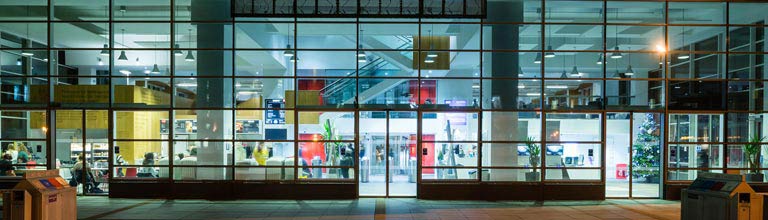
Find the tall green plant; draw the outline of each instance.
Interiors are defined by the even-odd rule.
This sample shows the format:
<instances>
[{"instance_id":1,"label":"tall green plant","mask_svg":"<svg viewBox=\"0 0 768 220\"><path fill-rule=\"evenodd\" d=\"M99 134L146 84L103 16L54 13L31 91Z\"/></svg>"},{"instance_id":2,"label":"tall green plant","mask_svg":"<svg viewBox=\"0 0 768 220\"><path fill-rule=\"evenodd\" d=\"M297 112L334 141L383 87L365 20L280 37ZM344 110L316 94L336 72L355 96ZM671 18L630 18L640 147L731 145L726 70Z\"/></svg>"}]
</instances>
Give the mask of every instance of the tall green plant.
<instances>
[{"instance_id":1,"label":"tall green plant","mask_svg":"<svg viewBox=\"0 0 768 220\"><path fill-rule=\"evenodd\" d=\"M335 142L341 139L339 135L335 131L334 125L330 121L330 119L326 119L325 123L323 124L324 132L323 136L323 140L328 140L334 142L325 142L325 148L326 160L330 163L327 165L336 165L336 158L338 158L340 153L339 148L339 142Z\"/></svg>"},{"instance_id":2,"label":"tall green plant","mask_svg":"<svg viewBox=\"0 0 768 220\"><path fill-rule=\"evenodd\" d=\"M528 150L529 156L529 163L533 170L533 172L537 172L537 168L539 164L541 153L541 149L540 145L536 144L537 143L534 137L527 137L526 142L525 140L526 148L527 152Z\"/></svg>"},{"instance_id":3,"label":"tall green plant","mask_svg":"<svg viewBox=\"0 0 768 220\"><path fill-rule=\"evenodd\" d=\"M760 163L761 143L765 140L764 136L755 135L750 139L749 143L745 145L744 149L744 153L747 158L749 165L749 169L751 173L757 173L760 167Z\"/></svg>"}]
</instances>

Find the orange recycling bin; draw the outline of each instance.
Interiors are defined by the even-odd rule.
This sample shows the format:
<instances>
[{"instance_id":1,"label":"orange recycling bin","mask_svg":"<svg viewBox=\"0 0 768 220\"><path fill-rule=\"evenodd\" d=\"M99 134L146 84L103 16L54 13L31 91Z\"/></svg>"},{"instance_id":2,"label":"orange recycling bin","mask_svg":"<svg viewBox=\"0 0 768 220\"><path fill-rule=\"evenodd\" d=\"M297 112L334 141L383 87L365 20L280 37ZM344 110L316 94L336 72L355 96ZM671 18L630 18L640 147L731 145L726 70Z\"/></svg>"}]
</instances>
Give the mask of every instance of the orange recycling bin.
<instances>
[{"instance_id":1,"label":"orange recycling bin","mask_svg":"<svg viewBox=\"0 0 768 220\"><path fill-rule=\"evenodd\" d=\"M31 196L31 200L32 220L73 220L77 218L76 199L76 188L71 187L59 174L59 170L43 170L39 171L30 171L25 173L21 182L16 185L14 189L22 189L27 191Z\"/></svg>"}]
</instances>

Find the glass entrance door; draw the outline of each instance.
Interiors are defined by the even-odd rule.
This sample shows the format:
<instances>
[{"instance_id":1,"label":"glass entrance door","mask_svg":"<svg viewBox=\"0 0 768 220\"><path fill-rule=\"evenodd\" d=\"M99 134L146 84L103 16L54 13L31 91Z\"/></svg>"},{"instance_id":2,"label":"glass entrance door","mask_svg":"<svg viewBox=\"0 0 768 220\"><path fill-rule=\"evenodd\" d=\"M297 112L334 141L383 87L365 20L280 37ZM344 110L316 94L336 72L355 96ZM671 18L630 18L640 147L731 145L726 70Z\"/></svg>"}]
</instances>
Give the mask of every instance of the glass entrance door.
<instances>
[{"instance_id":1,"label":"glass entrance door","mask_svg":"<svg viewBox=\"0 0 768 220\"><path fill-rule=\"evenodd\" d=\"M657 113L629 112L612 112L606 114L606 162L605 183L606 197L613 198L658 198L660 194L661 174L660 167L661 161L661 114Z\"/></svg>"},{"instance_id":2,"label":"glass entrance door","mask_svg":"<svg viewBox=\"0 0 768 220\"><path fill-rule=\"evenodd\" d=\"M56 167L62 169L61 174L71 184L77 184L78 194L93 195L106 194L108 191L108 158L109 154L108 131L108 112L105 110L57 110L55 113L55 143Z\"/></svg>"},{"instance_id":3,"label":"glass entrance door","mask_svg":"<svg viewBox=\"0 0 768 220\"><path fill-rule=\"evenodd\" d=\"M417 112L407 111L365 111L360 113L360 157L359 196L379 196L383 197L394 196L416 196L417 158Z\"/></svg>"}]
</instances>

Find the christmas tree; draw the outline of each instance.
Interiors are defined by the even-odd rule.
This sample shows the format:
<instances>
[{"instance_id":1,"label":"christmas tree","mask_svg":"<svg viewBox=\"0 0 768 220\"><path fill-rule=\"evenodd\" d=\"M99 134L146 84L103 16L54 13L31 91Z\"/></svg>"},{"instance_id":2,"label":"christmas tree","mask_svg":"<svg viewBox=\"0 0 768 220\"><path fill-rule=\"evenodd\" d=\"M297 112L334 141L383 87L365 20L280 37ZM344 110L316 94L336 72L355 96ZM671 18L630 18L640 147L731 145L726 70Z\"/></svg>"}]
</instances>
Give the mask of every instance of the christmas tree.
<instances>
[{"instance_id":1,"label":"christmas tree","mask_svg":"<svg viewBox=\"0 0 768 220\"><path fill-rule=\"evenodd\" d=\"M659 159L660 153L660 129L654 118L654 114L650 113L646 113L644 121L638 126L638 133L633 148L633 160L632 162L633 170L632 174L633 178L638 178L642 177L649 181L651 177L659 176L658 169L653 169L659 167L660 163Z\"/></svg>"}]
</instances>

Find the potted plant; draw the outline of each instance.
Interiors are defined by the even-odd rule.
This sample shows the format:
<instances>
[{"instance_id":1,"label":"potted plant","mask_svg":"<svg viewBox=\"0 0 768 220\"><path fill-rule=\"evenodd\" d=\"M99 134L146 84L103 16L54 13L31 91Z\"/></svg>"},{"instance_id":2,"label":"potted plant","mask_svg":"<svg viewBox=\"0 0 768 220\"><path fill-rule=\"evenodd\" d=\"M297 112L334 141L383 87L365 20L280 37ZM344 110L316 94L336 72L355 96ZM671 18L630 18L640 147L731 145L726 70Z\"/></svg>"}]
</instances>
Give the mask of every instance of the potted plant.
<instances>
[{"instance_id":1,"label":"potted plant","mask_svg":"<svg viewBox=\"0 0 768 220\"><path fill-rule=\"evenodd\" d=\"M754 182L763 182L764 174L759 172L761 155L761 145L760 143L764 141L765 137L763 137L756 135L750 139L749 143L744 146L744 153L749 164L749 173L745 175L747 181Z\"/></svg>"},{"instance_id":2,"label":"potted plant","mask_svg":"<svg viewBox=\"0 0 768 220\"><path fill-rule=\"evenodd\" d=\"M340 143L336 142L342 138L336 133L334 125L329 121L331 120L327 119L323 125L324 130L323 139L327 141L332 141L334 142L324 142L325 147L326 163L327 166L338 166L339 162L340 154ZM328 171L328 178L338 178L339 168L329 168Z\"/></svg>"},{"instance_id":3,"label":"potted plant","mask_svg":"<svg viewBox=\"0 0 768 220\"><path fill-rule=\"evenodd\" d=\"M532 168L532 172L525 173L525 177L526 181L540 181L540 172L537 170L539 163L541 155L541 148L536 142L535 137L527 137L525 142L526 150L529 154L529 164Z\"/></svg>"}]
</instances>

